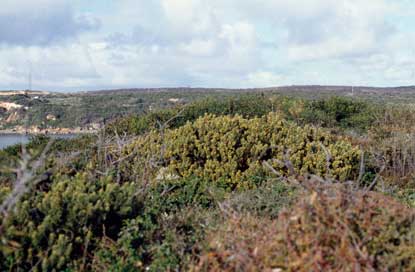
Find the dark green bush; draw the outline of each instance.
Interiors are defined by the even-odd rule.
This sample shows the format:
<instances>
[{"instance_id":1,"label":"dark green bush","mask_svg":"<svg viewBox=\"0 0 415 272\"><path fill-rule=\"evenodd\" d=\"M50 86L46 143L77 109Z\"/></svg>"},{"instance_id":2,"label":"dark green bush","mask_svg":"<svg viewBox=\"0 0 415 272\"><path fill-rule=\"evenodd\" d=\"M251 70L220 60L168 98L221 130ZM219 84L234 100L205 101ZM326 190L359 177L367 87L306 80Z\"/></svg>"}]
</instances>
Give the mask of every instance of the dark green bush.
<instances>
[{"instance_id":1,"label":"dark green bush","mask_svg":"<svg viewBox=\"0 0 415 272\"><path fill-rule=\"evenodd\" d=\"M126 271L148 267L155 271L178 268L181 264L185 255L191 254L190 248L200 239L195 221L201 221L200 215L204 212L202 206L211 206L213 201L209 199L206 187L202 181L193 179L162 183L152 187L146 194L142 211L138 217L133 217L125 221L116 239L110 239L103 237L94 256L92 266L94 270L101 269L108 271Z\"/></svg>"},{"instance_id":2,"label":"dark green bush","mask_svg":"<svg viewBox=\"0 0 415 272\"><path fill-rule=\"evenodd\" d=\"M242 96L239 98L223 98L225 99L210 98L194 102L185 106L177 108L160 110L146 114L137 116L132 116L119 119L109 124L106 129L107 134L117 133L120 135L126 134L131 135L140 135L151 130L161 128L158 126L170 120L167 127L172 128L180 127L190 121L191 122L207 113L220 116L225 115L240 115L249 118L262 116L272 111L273 106L270 100L260 96L251 95L249 96Z\"/></svg>"},{"instance_id":3,"label":"dark green bush","mask_svg":"<svg viewBox=\"0 0 415 272\"><path fill-rule=\"evenodd\" d=\"M306 123L310 123L319 124L326 127L334 127L360 129L360 130L369 128L375 120L376 114L375 116L376 111L374 107L367 102L354 100L352 99L341 97L333 97L328 99L311 101L305 104L304 110L301 114L301 116Z\"/></svg>"}]
</instances>

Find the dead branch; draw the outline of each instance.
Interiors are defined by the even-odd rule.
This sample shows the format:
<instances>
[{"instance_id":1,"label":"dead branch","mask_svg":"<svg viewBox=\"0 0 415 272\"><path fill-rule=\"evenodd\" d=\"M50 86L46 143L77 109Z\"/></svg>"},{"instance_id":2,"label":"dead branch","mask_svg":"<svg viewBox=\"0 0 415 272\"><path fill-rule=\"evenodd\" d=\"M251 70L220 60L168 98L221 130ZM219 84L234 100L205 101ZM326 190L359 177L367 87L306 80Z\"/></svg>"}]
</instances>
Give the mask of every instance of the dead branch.
<instances>
[{"instance_id":1,"label":"dead branch","mask_svg":"<svg viewBox=\"0 0 415 272\"><path fill-rule=\"evenodd\" d=\"M17 177L13 187L12 191L5 200L1 203L0 208L0 213L6 218L10 212L15 206L24 194L29 191L39 169L43 166L48 152L54 140L50 140L43 150L39 156L35 161L30 161L34 158L28 154L26 150L25 146L22 146L22 158L20 162L20 167L15 170Z\"/></svg>"}]
</instances>

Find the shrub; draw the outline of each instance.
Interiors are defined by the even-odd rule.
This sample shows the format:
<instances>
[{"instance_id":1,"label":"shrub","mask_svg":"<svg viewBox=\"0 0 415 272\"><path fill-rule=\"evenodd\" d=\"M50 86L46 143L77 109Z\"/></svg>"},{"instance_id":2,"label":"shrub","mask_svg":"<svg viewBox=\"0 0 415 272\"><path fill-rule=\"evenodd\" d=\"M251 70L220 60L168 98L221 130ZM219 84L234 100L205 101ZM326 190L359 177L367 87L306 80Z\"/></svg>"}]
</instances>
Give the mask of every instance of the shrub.
<instances>
[{"instance_id":1,"label":"shrub","mask_svg":"<svg viewBox=\"0 0 415 272\"><path fill-rule=\"evenodd\" d=\"M218 99L210 98L197 101L183 107L168 109L164 109L142 115L138 115L121 118L109 124L106 129L107 134L117 133L120 135L126 134L131 135L140 135L152 130L159 128L159 123L162 124L169 120L169 128L176 128L185 124L189 121L194 121L205 114L226 115L234 115L238 114L247 117L263 116L273 110L272 102L268 99L254 95L246 95L239 98L234 98Z\"/></svg>"},{"instance_id":2,"label":"shrub","mask_svg":"<svg viewBox=\"0 0 415 272\"><path fill-rule=\"evenodd\" d=\"M97 137L94 135L81 135L71 139L53 139L44 135L39 135L35 136L32 136L30 140L25 146L27 154L32 160L38 157L50 141L53 141L48 151L47 157L48 157L45 168L40 170L38 174L45 174L46 176L58 173L65 174L72 173L74 176L76 172L84 170L87 164L96 154L95 150ZM0 185L8 185L14 183L16 179L15 169L19 168L19 163L23 156L22 151L22 145L16 144L17 145L10 146L0 151Z\"/></svg>"},{"instance_id":3,"label":"shrub","mask_svg":"<svg viewBox=\"0 0 415 272\"><path fill-rule=\"evenodd\" d=\"M343 128L366 129L371 126L375 119L377 112L371 104L363 101L358 101L342 97L333 97L328 99L309 101L305 107L301 114L301 118L307 123L319 124L325 127L338 127Z\"/></svg>"},{"instance_id":4,"label":"shrub","mask_svg":"<svg viewBox=\"0 0 415 272\"><path fill-rule=\"evenodd\" d=\"M291 209L281 213L276 220L246 216L229 218L218 231L212 231L207 240L209 246L193 269L197 271L271 271L275 270L292 271L413 271L415 267L415 227L413 223L415 219L415 211L390 198L378 193L350 192L344 188L332 187L320 193L313 193L309 196L305 197Z\"/></svg>"},{"instance_id":5,"label":"shrub","mask_svg":"<svg viewBox=\"0 0 415 272\"><path fill-rule=\"evenodd\" d=\"M130 167L137 169L142 168L144 163L151 161L154 168L159 169L158 165L166 166L172 176L185 177L195 176L221 184L228 188L249 187L255 185L251 177L267 175L261 164L266 159L283 175L288 175L290 170L283 162L289 160L299 174L311 173L322 176L329 175L334 178L343 181L354 176L359 163L360 151L347 142L330 135L323 130L308 126L301 128L283 119L278 114L269 114L260 118L246 119L240 116L228 116L216 117L212 115L206 115L193 123L189 123L175 130L168 130L162 133L155 131L139 139L125 150L126 154L135 153L133 165L128 161L123 172L127 174L133 171Z\"/></svg>"},{"instance_id":6,"label":"shrub","mask_svg":"<svg viewBox=\"0 0 415 272\"><path fill-rule=\"evenodd\" d=\"M144 204L139 216L126 219L116 238L103 236L95 249L92 253L91 270L118 271L133 271L146 268L152 271L179 270L193 257L194 250L198 250L199 244L204 237L205 227L216 224L215 200L223 200L224 192L219 188L215 188L200 179L189 179L178 181L168 181L150 186L143 199Z\"/></svg>"},{"instance_id":7,"label":"shrub","mask_svg":"<svg viewBox=\"0 0 415 272\"><path fill-rule=\"evenodd\" d=\"M10 215L2 224L3 228L0 258L0 267L17 267L24 270L34 269L39 270L63 269L67 267L74 267L82 265L82 260L86 261L86 254L96 247L96 239L105 234L116 239L118 233L122 226L123 219L136 216L139 211L139 202L135 201L136 197L136 185L131 183L119 184L113 182L111 177L94 178L89 176L85 173L79 173L74 178L56 177L49 190L43 191L38 187L34 194L21 201L17 208L18 212Z\"/></svg>"},{"instance_id":8,"label":"shrub","mask_svg":"<svg viewBox=\"0 0 415 272\"><path fill-rule=\"evenodd\" d=\"M233 211L242 214L248 214L256 216L272 218L276 218L282 208L287 207L294 203L298 197L298 189L287 184L271 179L257 188L240 192L233 192L230 196L224 203Z\"/></svg>"},{"instance_id":9,"label":"shrub","mask_svg":"<svg viewBox=\"0 0 415 272\"><path fill-rule=\"evenodd\" d=\"M367 149L382 159L377 161L377 165L384 165L385 169L383 176L389 183L403 187L411 186L410 183L414 181L415 161L415 149L414 145L415 127L414 108L409 106L401 105L397 106L387 106L383 113L373 125L370 129L368 133Z\"/></svg>"},{"instance_id":10,"label":"shrub","mask_svg":"<svg viewBox=\"0 0 415 272\"><path fill-rule=\"evenodd\" d=\"M98 248L94 253L92 270L117 271L144 269L152 271L185 271L187 266L196 259L203 246L206 232L223 224L221 213L217 208L217 203L222 203L236 212L249 212L253 214L274 217L282 207L290 205L295 197L293 188L278 182L269 182L255 190L227 194L220 188L216 188L207 182L199 179L189 179L185 180L167 181L155 184L151 188L145 200L143 215L132 219L126 220L117 240L112 240L104 237Z\"/></svg>"}]
</instances>

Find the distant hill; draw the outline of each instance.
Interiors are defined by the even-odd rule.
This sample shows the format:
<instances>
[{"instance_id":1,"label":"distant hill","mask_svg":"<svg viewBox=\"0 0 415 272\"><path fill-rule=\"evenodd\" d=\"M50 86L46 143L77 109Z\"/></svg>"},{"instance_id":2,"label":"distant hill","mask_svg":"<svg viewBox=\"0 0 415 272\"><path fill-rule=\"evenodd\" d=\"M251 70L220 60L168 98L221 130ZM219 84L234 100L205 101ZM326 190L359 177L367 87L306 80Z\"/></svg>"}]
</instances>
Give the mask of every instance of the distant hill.
<instances>
[{"instance_id":1,"label":"distant hill","mask_svg":"<svg viewBox=\"0 0 415 272\"><path fill-rule=\"evenodd\" d=\"M117 89L99 90L84 92L81 94L100 94L131 93L131 94L138 93L155 93L178 92L185 92L189 93L194 92L227 92L231 93L238 92L284 92L288 93L293 92L315 92L319 93L323 92L344 93L349 93L353 91L356 93L375 93L382 94L411 93L415 93L415 86L384 87L357 86L315 85L294 85L290 86L271 87L263 88L239 88L241 89L233 88L196 88L185 87L163 88L137 88Z\"/></svg>"},{"instance_id":2,"label":"distant hill","mask_svg":"<svg viewBox=\"0 0 415 272\"><path fill-rule=\"evenodd\" d=\"M16 90L6 91L0 91L0 117L0 131L14 129L18 127L34 127L38 129L69 128L86 129L95 128L113 119L132 114L139 114L157 109L172 107L208 97L229 97L250 94L260 94L266 96L277 96L281 95L306 99L319 99L332 96L345 96L382 103L415 103L415 86L392 87L388 88L359 86L332 86L307 85L303 86L289 86L262 88L229 89L223 88L191 88L187 87L165 88L140 88L101 90L70 93Z\"/></svg>"},{"instance_id":3,"label":"distant hill","mask_svg":"<svg viewBox=\"0 0 415 272\"><path fill-rule=\"evenodd\" d=\"M342 93L351 93L353 88L354 93L371 93L386 94L409 93L415 93L415 86L382 87L360 86L325 85L292 85L290 86L269 87L263 88L213 88L191 87L152 88L134 88L112 89L96 90L76 92L71 92L67 93L63 92L43 91L8 90L0 91L0 96L23 95L49 95L54 94L59 95L84 96L95 95L126 94L135 94L140 93L144 94L155 93L183 93L197 93L201 92L212 93L222 92L226 93L245 92L282 92L286 93L295 92L314 92L319 93L323 92Z\"/></svg>"},{"instance_id":4,"label":"distant hill","mask_svg":"<svg viewBox=\"0 0 415 272\"><path fill-rule=\"evenodd\" d=\"M43 91L29 91L19 90L13 91L15 90L11 90L9 91L0 91L0 96L6 96L23 95L49 95L50 93L51 92Z\"/></svg>"}]
</instances>

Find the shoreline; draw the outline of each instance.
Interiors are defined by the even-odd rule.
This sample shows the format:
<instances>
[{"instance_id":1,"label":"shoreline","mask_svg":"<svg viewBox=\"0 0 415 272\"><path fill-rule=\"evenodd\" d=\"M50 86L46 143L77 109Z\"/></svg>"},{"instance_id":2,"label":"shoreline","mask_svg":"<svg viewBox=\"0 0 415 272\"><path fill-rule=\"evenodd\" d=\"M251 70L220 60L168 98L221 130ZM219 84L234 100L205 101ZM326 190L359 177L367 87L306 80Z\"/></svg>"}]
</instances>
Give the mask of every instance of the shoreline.
<instances>
[{"instance_id":1,"label":"shoreline","mask_svg":"<svg viewBox=\"0 0 415 272\"><path fill-rule=\"evenodd\" d=\"M34 130L28 129L29 130L12 129L0 129L0 135L81 135L94 134L98 132L98 130L84 130L74 129L61 128L57 129L38 130Z\"/></svg>"}]
</instances>

